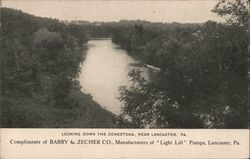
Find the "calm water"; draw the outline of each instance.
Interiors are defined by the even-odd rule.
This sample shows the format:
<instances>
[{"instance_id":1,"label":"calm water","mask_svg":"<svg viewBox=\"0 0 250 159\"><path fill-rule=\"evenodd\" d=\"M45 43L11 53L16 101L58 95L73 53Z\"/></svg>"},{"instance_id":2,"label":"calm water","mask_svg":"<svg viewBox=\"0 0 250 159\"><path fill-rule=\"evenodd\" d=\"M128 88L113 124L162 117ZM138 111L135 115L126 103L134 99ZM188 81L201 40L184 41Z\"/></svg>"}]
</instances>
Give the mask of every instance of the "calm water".
<instances>
[{"instance_id":1,"label":"calm water","mask_svg":"<svg viewBox=\"0 0 250 159\"><path fill-rule=\"evenodd\" d=\"M121 104L117 98L119 95L119 87L123 85L130 85L129 77L128 76L128 72L133 69L140 69L143 73L143 74L146 79L150 79L151 74L155 71L145 67L138 67L134 66L140 62L135 60L130 56L129 56L125 50L118 48L118 46L112 43L111 39L104 39L102 40L91 40L87 43L89 48L87 52L87 56L82 66L79 80L82 87L83 91L92 95L94 100L106 109L118 115L120 111Z\"/></svg>"}]
</instances>

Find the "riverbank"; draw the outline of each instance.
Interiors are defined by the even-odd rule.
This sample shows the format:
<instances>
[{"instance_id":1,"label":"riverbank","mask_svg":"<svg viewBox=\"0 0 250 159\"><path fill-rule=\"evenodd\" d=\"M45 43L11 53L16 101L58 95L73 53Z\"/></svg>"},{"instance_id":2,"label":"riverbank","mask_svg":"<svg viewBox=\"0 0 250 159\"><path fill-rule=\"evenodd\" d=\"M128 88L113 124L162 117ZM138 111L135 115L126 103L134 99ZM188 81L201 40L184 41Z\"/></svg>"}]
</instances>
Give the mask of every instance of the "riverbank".
<instances>
[{"instance_id":1,"label":"riverbank","mask_svg":"<svg viewBox=\"0 0 250 159\"><path fill-rule=\"evenodd\" d=\"M140 62L138 64L134 64L134 66L141 67L145 67L151 69L155 71L159 71L161 70L160 67L156 66L153 65L146 62L143 58L144 57L140 55L133 50L129 50L125 47L120 44L115 42L112 40L113 43L117 45L117 48L123 49L127 51L127 53L135 60Z\"/></svg>"},{"instance_id":2,"label":"riverbank","mask_svg":"<svg viewBox=\"0 0 250 159\"><path fill-rule=\"evenodd\" d=\"M42 111L43 115L40 119L42 122L35 127L44 127L73 128L127 128L128 124L120 120L118 115L114 114L110 111L106 110L92 98L91 94L86 93L79 89L79 87L72 88L69 95L75 102L71 103L70 108L59 108L52 105L44 105L39 108L44 108L43 110L39 109L34 111ZM88 44L84 44L81 49L83 59L82 63L84 63L86 59L88 49ZM43 117L47 117L44 120Z\"/></svg>"},{"instance_id":3,"label":"riverbank","mask_svg":"<svg viewBox=\"0 0 250 159\"><path fill-rule=\"evenodd\" d=\"M70 94L77 102L78 106L71 108L62 108L56 107L51 104L48 104L43 101L41 97L25 98L0 98L1 105L1 117L0 126L4 128L7 123L9 127L22 128L121 128L127 126L119 120L118 116L110 112L105 110L98 104L89 95L77 90L72 90Z\"/></svg>"},{"instance_id":4,"label":"riverbank","mask_svg":"<svg viewBox=\"0 0 250 159\"><path fill-rule=\"evenodd\" d=\"M77 109L77 119L68 125L65 126L68 127L87 128L113 128L122 127L119 122L118 116L108 111L103 109L99 104L95 102L89 94L86 94L80 91L74 90L70 93L78 102L79 107Z\"/></svg>"}]
</instances>

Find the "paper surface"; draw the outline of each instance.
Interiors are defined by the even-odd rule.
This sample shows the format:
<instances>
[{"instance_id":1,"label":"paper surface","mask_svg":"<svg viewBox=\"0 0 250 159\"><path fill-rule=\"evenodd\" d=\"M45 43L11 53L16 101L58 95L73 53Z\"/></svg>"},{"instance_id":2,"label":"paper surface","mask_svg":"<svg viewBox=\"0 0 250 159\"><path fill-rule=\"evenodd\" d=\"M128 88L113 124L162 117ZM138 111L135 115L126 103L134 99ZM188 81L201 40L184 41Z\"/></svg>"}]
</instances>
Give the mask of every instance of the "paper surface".
<instances>
[{"instance_id":1,"label":"paper surface","mask_svg":"<svg viewBox=\"0 0 250 159\"><path fill-rule=\"evenodd\" d=\"M11 31L4 34L2 49L4 50L1 74L1 91L0 102L1 106L0 139L0 159L72 159L133 158L137 159L148 158L233 158L249 159L249 131L246 127L246 113L250 110L243 104L247 104L247 95L239 91L247 92L240 87L248 80L244 76L238 78L234 75L242 70L241 65L231 59L237 59L241 62L246 60L236 57L246 57L241 37L246 35L237 30L245 24L244 20L233 17L230 22L210 11L221 1L213 0L70 0L2 0L0 6L12 9L9 13L20 14L19 10L25 14L10 22L5 17L1 18L5 30ZM150 90L142 89L141 94L149 95L134 99L143 100L142 104L135 100L141 107L124 113L124 103L118 100L121 95L120 86L131 85L128 74L134 68L140 69L144 78L149 81L159 74L164 75L174 70L170 76L166 76L161 82L172 77L169 87L173 90L166 93L159 87L150 88ZM54 50L63 48L62 54L71 49L74 55L80 47L84 47L84 61L79 61L79 67L72 66L75 78L79 83L71 79L70 89L74 90L73 86L78 88L68 96L62 96L67 87L56 87L53 82L62 83L72 78L70 72L68 77L61 76L68 67L63 67L61 74L46 72L54 65L56 70L61 68L58 63L62 62L62 66L71 66L70 62L79 60L78 56L68 56L56 57ZM71 25L83 25L87 31L82 36L77 38L79 30L75 29L68 35L58 29L55 21L49 21L55 17L65 28ZM25 21L30 15L47 18L43 22L48 25L36 28L40 23ZM199 105L203 108L190 113L189 108L179 114L180 102L187 104L194 109ZM204 96L199 96L196 86L203 90L209 89L208 98L203 101ZM180 100L191 94L195 94L199 97L199 101ZM169 68L164 65L173 57L177 67ZM48 49L41 45L44 40L46 45L51 43L56 45L59 40L62 44ZM210 83L203 86L201 80L221 81L221 83ZM141 59L131 54L137 51L144 55ZM231 32L220 28L226 26L225 23L230 26L232 22ZM34 81L39 83L36 87L41 89L37 92L33 92ZM117 30L124 39L114 39ZM35 58L27 53L31 50L38 54ZM55 55L55 59L64 59L53 65L52 59ZM122 98L129 103L133 95ZM157 106L147 109L151 99L155 101L151 105ZM217 36L216 28L222 30L221 36ZM170 114L160 116L162 112L156 110L162 110ZM56 106L56 97L63 97ZM236 70L230 75L231 64ZM179 53L175 58L172 54L173 50ZM200 80L199 73L208 78ZM32 33L22 34L23 31L32 30ZM26 41L30 40L32 45L25 46ZM121 122L121 112L130 117L123 117ZM216 52L225 49L222 56ZM207 67L215 68L206 73ZM18 20L24 18L24 22L19 24ZM152 51L157 58L149 56ZM193 129L178 129L182 127L190 127ZM107 27L105 31L101 30L102 25ZM37 74L29 75L34 69ZM174 48L181 46L181 52ZM38 78L33 81L29 81L34 76ZM133 116L133 112L139 112L137 116ZM127 120L132 118L137 119L141 121ZM53 55L44 56L51 51ZM233 35L224 35L224 31ZM83 40L83 44L78 44L79 40ZM78 100L73 100L67 97L74 97ZM69 105L78 106L69 109ZM109 27L115 30L112 34ZM229 37L236 37L232 40L228 40ZM147 35L147 27L151 29ZM211 51L211 46L217 49ZM206 61L211 56L210 63ZM73 60L68 63L63 63L68 60ZM175 87L170 87L179 81ZM192 125L197 120L197 126ZM233 84L234 79L239 81ZM58 92L53 92L54 87ZM202 28L206 23L206 29ZM153 39L147 38L152 35ZM208 41L204 40L207 35ZM190 40L185 39L186 35ZM199 62L203 60L205 64ZM228 57L230 53L234 54Z\"/></svg>"}]
</instances>

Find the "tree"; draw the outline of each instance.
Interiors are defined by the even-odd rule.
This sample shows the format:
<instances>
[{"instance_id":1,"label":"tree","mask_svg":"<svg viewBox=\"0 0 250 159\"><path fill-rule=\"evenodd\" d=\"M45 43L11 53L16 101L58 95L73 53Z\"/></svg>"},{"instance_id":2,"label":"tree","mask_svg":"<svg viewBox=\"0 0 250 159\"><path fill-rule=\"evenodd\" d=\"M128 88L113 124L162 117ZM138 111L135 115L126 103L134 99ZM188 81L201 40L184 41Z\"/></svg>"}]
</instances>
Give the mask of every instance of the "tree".
<instances>
[{"instance_id":1,"label":"tree","mask_svg":"<svg viewBox=\"0 0 250 159\"><path fill-rule=\"evenodd\" d=\"M139 128L188 128L194 127L196 128L204 126L202 122L199 118L198 114L196 114L191 110L189 111L183 107L175 100L170 96L168 92L157 87L156 83L147 81L144 79L138 70L133 70L128 74L131 78L132 86L122 86L120 89L121 94L119 99L123 104L121 117L130 121L132 127Z\"/></svg>"},{"instance_id":2,"label":"tree","mask_svg":"<svg viewBox=\"0 0 250 159\"><path fill-rule=\"evenodd\" d=\"M215 7L215 9L211 10L214 12L218 15L222 17L226 20L228 24L235 24L241 26L247 26L248 18L248 12L247 8L248 4L248 0L220 0L220 1Z\"/></svg>"},{"instance_id":3,"label":"tree","mask_svg":"<svg viewBox=\"0 0 250 159\"><path fill-rule=\"evenodd\" d=\"M144 43L140 47L148 46L142 56L154 57L155 63L158 63L161 69L158 81L144 81L141 76L134 72L130 73L133 83L132 87L121 87L121 100L124 104L122 115L126 118L131 119L132 124L136 127L170 127L193 128L203 127L218 128L243 128L247 126L247 45L246 26L247 22L246 13L246 1L229 1L221 0L215 7L214 12L226 19L227 23L220 23L209 21L199 26L190 28L178 28L170 32L164 31L168 36L160 36L160 38L150 39L144 38L149 30L144 30L142 35Z\"/></svg>"}]
</instances>

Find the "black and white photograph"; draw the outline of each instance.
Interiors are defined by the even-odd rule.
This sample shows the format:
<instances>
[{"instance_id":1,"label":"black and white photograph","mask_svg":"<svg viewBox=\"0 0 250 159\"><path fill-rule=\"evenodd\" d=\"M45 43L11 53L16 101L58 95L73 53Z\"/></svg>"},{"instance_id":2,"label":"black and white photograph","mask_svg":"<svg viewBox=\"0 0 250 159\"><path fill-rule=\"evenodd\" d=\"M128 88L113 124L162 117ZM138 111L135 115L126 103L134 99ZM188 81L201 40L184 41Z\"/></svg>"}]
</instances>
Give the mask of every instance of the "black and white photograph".
<instances>
[{"instance_id":1,"label":"black and white photograph","mask_svg":"<svg viewBox=\"0 0 250 159\"><path fill-rule=\"evenodd\" d=\"M243 129L248 128L248 116L250 112L248 106L248 54L248 0L113 0L1 0L0 5L0 99L0 128L106 128L129 129Z\"/></svg>"}]
</instances>

